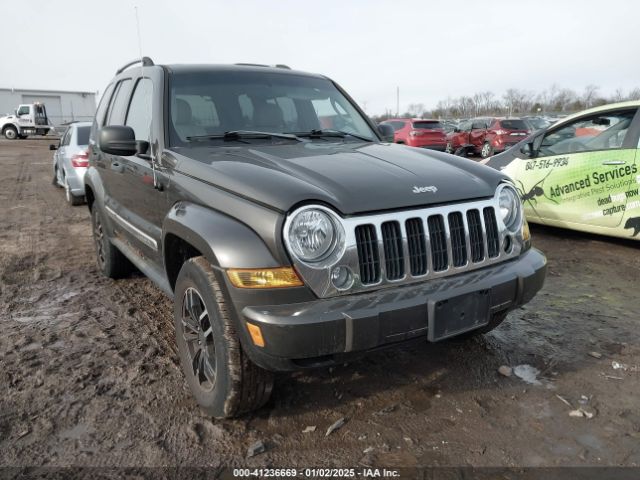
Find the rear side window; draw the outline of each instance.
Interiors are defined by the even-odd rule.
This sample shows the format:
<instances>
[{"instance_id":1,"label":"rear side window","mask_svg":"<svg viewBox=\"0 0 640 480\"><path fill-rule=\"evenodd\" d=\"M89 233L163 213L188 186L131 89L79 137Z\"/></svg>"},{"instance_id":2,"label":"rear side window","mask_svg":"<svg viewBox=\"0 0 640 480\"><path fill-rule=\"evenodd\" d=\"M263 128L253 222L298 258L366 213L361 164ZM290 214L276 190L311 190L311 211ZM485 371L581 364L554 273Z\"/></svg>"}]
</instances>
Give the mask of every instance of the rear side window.
<instances>
[{"instance_id":1,"label":"rear side window","mask_svg":"<svg viewBox=\"0 0 640 480\"><path fill-rule=\"evenodd\" d=\"M418 122L413 122L413 128L416 129L443 129L443 125L440 122L436 121L422 121Z\"/></svg>"},{"instance_id":2,"label":"rear side window","mask_svg":"<svg viewBox=\"0 0 640 480\"><path fill-rule=\"evenodd\" d=\"M111 98L114 88L115 84L110 84L106 88L96 112L95 118L95 122L97 127L101 127L104 123L105 118L105 114Z\"/></svg>"},{"instance_id":3,"label":"rear side window","mask_svg":"<svg viewBox=\"0 0 640 480\"><path fill-rule=\"evenodd\" d=\"M87 126L77 127L76 144L81 146L88 145L89 141L89 136L91 127Z\"/></svg>"},{"instance_id":4,"label":"rear side window","mask_svg":"<svg viewBox=\"0 0 640 480\"><path fill-rule=\"evenodd\" d=\"M125 79L120 82L116 92L114 100L111 103L108 114L107 125L123 125L132 87L132 79Z\"/></svg>"},{"instance_id":5,"label":"rear side window","mask_svg":"<svg viewBox=\"0 0 640 480\"><path fill-rule=\"evenodd\" d=\"M513 119L511 120L504 120L500 121L500 127L507 130L528 130L528 127L525 121L517 119Z\"/></svg>"},{"instance_id":6,"label":"rear side window","mask_svg":"<svg viewBox=\"0 0 640 480\"><path fill-rule=\"evenodd\" d=\"M137 83L132 97L127 116L125 125L130 126L134 131L136 140L141 140L150 141L150 129L152 114L152 101L153 85L151 79L147 78L141 78Z\"/></svg>"}]
</instances>

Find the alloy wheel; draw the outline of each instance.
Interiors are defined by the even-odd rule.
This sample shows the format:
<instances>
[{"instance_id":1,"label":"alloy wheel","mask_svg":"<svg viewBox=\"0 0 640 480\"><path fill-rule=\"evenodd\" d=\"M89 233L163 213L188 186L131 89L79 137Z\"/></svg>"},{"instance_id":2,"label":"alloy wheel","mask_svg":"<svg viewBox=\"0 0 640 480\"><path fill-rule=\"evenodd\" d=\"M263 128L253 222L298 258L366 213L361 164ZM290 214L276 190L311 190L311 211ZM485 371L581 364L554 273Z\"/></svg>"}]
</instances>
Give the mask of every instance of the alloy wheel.
<instances>
[{"instance_id":1,"label":"alloy wheel","mask_svg":"<svg viewBox=\"0 0 640 480\"><path fill-rule=\"evenodd\" d=\"M182 301L182 316L181 321L182 329L181 333L186 345L190 361L191 370L200 387L206 391L210 391L215 387L217 364L216 366L215 348L210 317L203 299L199 292L194 287L188 287L185 292Z\"/></svg>"}]
</instances>

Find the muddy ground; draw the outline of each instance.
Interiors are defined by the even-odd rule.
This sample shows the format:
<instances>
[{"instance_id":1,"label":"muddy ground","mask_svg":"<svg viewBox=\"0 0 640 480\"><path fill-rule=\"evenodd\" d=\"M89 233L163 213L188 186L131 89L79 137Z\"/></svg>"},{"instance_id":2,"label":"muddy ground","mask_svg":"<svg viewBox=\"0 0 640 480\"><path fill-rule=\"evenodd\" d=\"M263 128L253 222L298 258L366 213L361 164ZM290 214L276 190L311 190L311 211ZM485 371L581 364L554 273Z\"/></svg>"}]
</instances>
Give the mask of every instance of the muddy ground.
<instances>
[{"instance_id":1,"label":"muddy ground","mask_svg":"<svg viewBox=\"0 0 640 480\"><path fill-rule=\"evenodd\" d=\"M47 139L0 141L0 434L0 465L237 466L359 466L464 465L485 466L640 465L640 355L639 300L640 258L638 244L533 226L534 244L549 256L549 274L545 288L528 306L511 314L507 322L496 331L478 340L435 344L376 354L338 368L279 376L271 402L259 412L234 421L213 421L202 414L190 395L178 364L172 329L170 302L141 274L116 282L100 277L95 266L87 207L68 207L62 190L53 187ZM536 385L497 373L500 366L530 365L540 370ZM268 451L247 460L247 448L258 439L265 442ZM345 426L326 437L326 429L344 416ZM579 407L593 418L569 416L570 411ZM314 432L302 433L307 426L316 426ZM611 362L624 364L615 370Z\"/></svg>"}]
</instances>

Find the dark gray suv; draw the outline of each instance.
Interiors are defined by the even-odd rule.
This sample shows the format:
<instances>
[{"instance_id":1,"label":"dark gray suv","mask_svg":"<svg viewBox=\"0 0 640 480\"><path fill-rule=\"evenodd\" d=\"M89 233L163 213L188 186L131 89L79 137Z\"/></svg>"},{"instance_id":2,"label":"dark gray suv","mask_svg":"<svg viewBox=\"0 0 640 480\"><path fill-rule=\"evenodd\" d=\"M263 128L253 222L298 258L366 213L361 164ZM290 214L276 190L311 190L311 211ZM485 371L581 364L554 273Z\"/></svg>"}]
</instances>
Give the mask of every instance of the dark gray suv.
<instances>
[{"instance_id":1,"label":"dark gray suv","mask_svg":"<svg viewBox=\"0 0 640 480\"><path fill-rule=\"evenodd\" d=\"M134 265L174 299L176 338L182 365L191 390L204 411L216 417L229 417L260 407L270 398L274 372L330 365L367 351L411 341L437 341L457 335L484 333L496 327L511 310L529 301L544 283L546 258L532 247L516 189L502 173L463 158L387 142L393 133L375 125L339 86L324 76L294 71L285 66L237 65L156 65L145 56L139 68L132 63L122 68L106 89L94 120L89 149L90 165L85 177L87 202L91 211L98 264L105 276L122 277Z\"/></svg>"}]
</instances>

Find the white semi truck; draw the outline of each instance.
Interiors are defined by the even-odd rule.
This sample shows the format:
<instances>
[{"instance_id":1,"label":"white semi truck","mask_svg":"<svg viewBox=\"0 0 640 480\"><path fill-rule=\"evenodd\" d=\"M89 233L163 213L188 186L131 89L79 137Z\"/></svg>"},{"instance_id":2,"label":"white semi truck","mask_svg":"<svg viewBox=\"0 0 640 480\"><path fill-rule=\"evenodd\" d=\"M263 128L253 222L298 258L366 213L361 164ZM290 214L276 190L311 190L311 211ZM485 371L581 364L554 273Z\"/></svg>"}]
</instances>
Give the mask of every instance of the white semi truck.
<instances>
[{"instance_id":1,"label":"white semi truck","mask_svg":"<svg viewBox=\"0 0 640 480\"><path fill-rule=\"evenodd\" d=\"M45 105L41 103L35 103L31 104L20 104L13 115L8 115L0 117L0 131L5 138L12 140L20 138L21 139L27 138L28 135L40 135L45 136L51 131L56 131L50 123L47 117Z\"/></svg>"}]
</instances>

